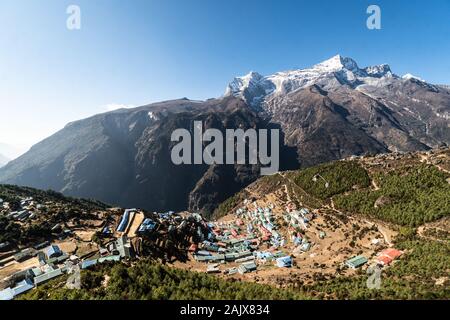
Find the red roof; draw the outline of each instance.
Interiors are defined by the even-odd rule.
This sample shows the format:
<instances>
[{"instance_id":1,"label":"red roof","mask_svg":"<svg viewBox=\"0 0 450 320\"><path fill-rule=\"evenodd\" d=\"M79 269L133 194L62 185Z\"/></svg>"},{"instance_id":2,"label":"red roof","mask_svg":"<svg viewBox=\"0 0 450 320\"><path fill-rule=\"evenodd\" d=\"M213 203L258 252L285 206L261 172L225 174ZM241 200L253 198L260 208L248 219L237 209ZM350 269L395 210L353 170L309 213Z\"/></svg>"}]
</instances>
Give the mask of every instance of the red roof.
<instances>
[{"instance_id":1,"label":"red roof","mask_svg":"<svg viewBox=\"0 0 450 320\"><path fill-rule=\"evenodd\" d=\"M394 260L388 256L384 255L380 256L377 259L378 262L384 265L387 265L389 264Z\"/></svg>"},{"instance_id":2,"label":"red roof","mask_svg":"<svg viewBox=\"0 0 450 320\"><path fill-rule=\"evenodd\" d=\"M401 256L402 252L396 249L392 248L388 248L381 252L380 255L388 256L389 257L393 260Z\"/></svg>"}]
</instances>

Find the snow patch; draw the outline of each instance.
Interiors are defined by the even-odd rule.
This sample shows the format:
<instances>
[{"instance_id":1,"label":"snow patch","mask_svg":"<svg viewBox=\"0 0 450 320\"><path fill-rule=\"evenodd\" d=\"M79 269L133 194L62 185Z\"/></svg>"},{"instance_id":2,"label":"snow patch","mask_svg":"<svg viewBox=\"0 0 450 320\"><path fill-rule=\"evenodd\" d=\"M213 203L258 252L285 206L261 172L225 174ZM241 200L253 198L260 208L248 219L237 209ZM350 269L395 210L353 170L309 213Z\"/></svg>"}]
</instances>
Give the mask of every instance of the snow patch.
<instances>
[{"instance_id":1,"label":"snow patch","mask_svg":"<svg viewBox=\"0 0 450 320\"><path fill-rule=\"evenodd\" d=\"M159 120L159 118L155 113L150 111L149 113L148 111L148 115L150 119L151 120L155 121Z\"/></svg>"},{"instance_id":2,"label":"snow patch","mask_svg":"<svg viewBox=\"0 0 450 320\"><path fill-rule=\"evenodd\" d=\"M421 78L419 77L409 73L406 74L401 77L406 80L414 79L417 80L424 82L426 82Z\"/></svg>"}]
</instances>

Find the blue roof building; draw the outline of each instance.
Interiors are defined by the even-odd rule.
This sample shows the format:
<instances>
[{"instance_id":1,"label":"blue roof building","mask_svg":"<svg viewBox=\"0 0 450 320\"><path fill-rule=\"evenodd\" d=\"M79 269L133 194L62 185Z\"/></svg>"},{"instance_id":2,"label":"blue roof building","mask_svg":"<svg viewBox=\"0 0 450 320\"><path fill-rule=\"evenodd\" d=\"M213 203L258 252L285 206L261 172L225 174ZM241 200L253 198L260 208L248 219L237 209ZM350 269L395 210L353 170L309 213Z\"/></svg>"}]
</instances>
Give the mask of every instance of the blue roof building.
<instances>
[{"instance_id":1,"label":"blue roof building","mask_svg":"<svg viewBox=\"0 0 450 320\"><path fill-rule=\"evenodd\" d=\"M0 301L6 301L14 299L14 290L10 288L6 288L8 289L1 290L0 293Z\"/></svg>"},{"instance_id":2,"label":"blue roof building","mask_svg":"<svg viewBox=\"0 0 450 320\"><path fill-rule=\"evenodd\" d=\"M14 296L16 296L26 292L34 288L34 286L33 282L29 279L25 279L17 284L12 290L14 291Z\"/></svg>"},{"instance_id":3,"label":"blue roof building","mask_svg":"<svg viewBox=\"0 0 450 320\"><path fill-rule=\"evenodd\" d=\"M81 269L86 269L91 267L97 264L98 262L98 260L96 259L92 260L86 260L81 263Z\"/></svg>"},{"instance_id":4,"label":"blue roof building","mask_svg":"<svg viewBox=\"0 0 450 320\"><path fill-rule=\"evenodd\" d=\"M151 231L155 228L156 224L152 219L148 218L146 218L141 225L138 230L138 232L144 232Z\"/></svg>"},{"instance_id":5,"label":"blue roof building","mask_svg":"<svg viewBox=\"0 0 450 320\"><path fill-rule=\"evenodd\" d=\"M59 276L63 274L63 273L62 269L58 268L57 268L43 274L34 278L34 284L37 286L46 282Z\"/></svg>"},{"instance_id":6,"label":"blue roof building","mask_svg":"<svg viewBox=\"0 0 450 320\"><path fill-rule=\"evenodd\" d=\"M286 256L278 258L277 257L276 262L277 266L281 268L282 267L291 267L292 265L292 257L290 256Z\"/></svg>"},{"instance_id":7,"label":"blue roof building","mask_svg":"<svg viewBox=\"0 0 450 320\"><path fill-rule=\"evenodd\" d=\"M47 256L49 259L55 257L61 256L63 253L60 248L56 245L51 245L47 251Z\"/></svg>"},{"instance_id":8,"label":"blue roof building","mask_svg":"<svg viewBox=\"0 0 450 320\"><path fill-rule=\"evenodd\" d=\"M124 232L126 228L128 225L129 220L130 216L131 213L136 211L136 209L126 209L117 229L118 232Z\"/></svg>"}]
</instances>

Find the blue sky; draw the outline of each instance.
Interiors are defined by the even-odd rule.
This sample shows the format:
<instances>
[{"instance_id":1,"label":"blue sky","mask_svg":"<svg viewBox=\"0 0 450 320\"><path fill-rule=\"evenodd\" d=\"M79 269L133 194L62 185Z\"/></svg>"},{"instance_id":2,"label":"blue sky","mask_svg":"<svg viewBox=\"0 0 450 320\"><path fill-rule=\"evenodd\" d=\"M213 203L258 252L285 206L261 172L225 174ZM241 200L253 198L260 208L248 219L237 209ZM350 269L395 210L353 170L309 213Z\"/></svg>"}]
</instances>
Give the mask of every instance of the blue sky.
<instances>
[{"instance_id":1,"label":"blue sky","mask_svg":"<svg viewBox=\"0 0 450 320\"><path fill-rule=\"evenodd\" d=\"M140 105L157 101L183 97L203 99L222 95L226 85L234 76L245 74L252 70L267 74L283 70L307 67L339 53L354 58L360 66L389 63L396 74L411 73L433 83L450 83L450 0L425 1L415 0L404 1L358 0L324 1L276 0L141 0L126 1L112 0L0 0L0 109L1 113L0 142L26 148L60 129L68 122L106 111L113 105ZM378 4L382 11L382 30L368 30L366 26L366 9L371 4ZM81 7L81 30L69 31L66 27L66 9L71 3Z\"/></svg>"}]
</instances>

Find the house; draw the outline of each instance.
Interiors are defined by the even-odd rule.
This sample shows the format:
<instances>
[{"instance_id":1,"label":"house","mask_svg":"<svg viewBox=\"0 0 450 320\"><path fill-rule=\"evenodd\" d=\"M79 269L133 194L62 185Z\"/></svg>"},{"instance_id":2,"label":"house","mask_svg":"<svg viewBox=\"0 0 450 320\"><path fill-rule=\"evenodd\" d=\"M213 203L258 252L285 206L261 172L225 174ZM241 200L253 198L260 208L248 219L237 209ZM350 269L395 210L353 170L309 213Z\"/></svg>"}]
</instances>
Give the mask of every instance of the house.
<instances>
[{"instance_id":1,"label":"house","mask_svg":"<svg viewBox=\"0 0 450 320\"><path fill-rule=\"evenodd\" d=\"M248 262L249 261L254 261L255 257L254 259L254 256L249 256L241 258L235 260L236 263Z\"/></svg>"},{"instance_id":2,"label":"house","mask_svg":"<svg viewBox=\"0 0 450 320\"><path fill-rule=\"evenodd\" d=\"M236 253L225 253L224 258L225 256L225 261L233 261L237 259L238 259L238 254Z\"/></svg>"},{"instance_id":3,"label":"house","mask_svg":"<svg viewBox=\"0 0 450 320\"><path fill-rule=\"evenodd\" d=\"M42 252L38 252L37 255L38 260L41 266L45 265L47 262L46 255Z\"/></svg>"},{"instance_id":4,"label":"house","mask_svg":"<svg viewBox=\"0 0 450 320\"><path fill-rule=\"evenodd\" d=\"M20 262L22 262L31 258L35 256L36 254L35 250L31 248L27 248L18 253L17 252L14 256L15 261Z\"/></svg>"},{"instance_id":5,"label":"house","mask_svg":"<svg viewBox=\"0 0 450 320\"><path fill-rule=\"evenodd\" d=\"M384 255L388 256L393 259L396 259L402 255L402 252L396 249L392 248L388 248L380 253L380 255Z\"/></svg>"},{"instance_id":6,"label":"house","mask_svg":"<svg viewBox=\"0 0 450 320\"><path fill-rule=\"evenodd\" d=\"M61 275L63 274L62 269L58 268L53 270L52 270L43 274L39 276L34 278L34 284L37 286L44 283Z\"/></svg>"},{"instance_id":7,"label":"house","mask_svg":"<svg viewBox=\"0 0 450 320\"><path fill-rule=\"evenodd\" d=\"M81 269L87 269L97 264L98 262L98 260L96 259L92 260L86 260L81 263Z\"/></svg>"},{"instance_id":8,"label":"house","mask_svg":"<svg viewBox=\"0 0 450 320\"><path fill-rule=\"evenodd\" d=\"M238 271L241 275L242 274L249 272L255 271L257 268L255 262L247 262L242 264L238 267Z\"/></svg>"},{"instance_id":9,"label":"house","mask_svg":"<svg viewBox=\"0 0 450 320\"><path fill-rule=\"evenodd\" d=\"M60 248L56 245L51 245L47 250L47 255L48 259L49 259L61 256L63 253Z\"/></svg>"},{"instance_id":10,"label":"house","mask_svg":"<svg viewBox=\"0 0 450 320\"><path fill-rule=\"evenodd\" d=\"M35 277L39 276L43 274L42 270L38 267L34 267L36 268L32 268L32 270L31 270L34 276Z\"/></svg>"},{"instance_id":11,"label":"house","mask_svg":"<svg viewBox=\"0 0 450 320\"><path fill-rule=\"evenodd\" d=\"M48 259L46 263L50 265L53 264L58 264L68 259L69 257L68 255L63 253L62 255L58 256Z\"/></svg>"},{"instance_id":12,"label":"house","mask_svg":"<svg viewBox=\"0 0 450 320\"><path fill-rule=\"evenodd\" d=\"M14 296L16 296L26 292L34 288L34 285L31 279L25 279L17 284L12 290L14 291Z\"/></svg>"},{"instance_id":13,"label":"house","mask_svg":"<svg viewBox=\"0 0 450 320\"><path fill-rule=\"evenodd\" d=\"M272 253L268 251L263 251L265 252L256 252L256 255L257 259L265 261L270 260L273 258L273 254Z\"/></svg>"},{"instance_id":14,"label":"house","mask_svg":"<svg viewBox=\"0 0 450 320\"><path fill-rule=\"evenodd\" d=\"M378 258L377 256L376 262L381 265L386 266L384 265L388 265L394 260L392 259L388 256L379 256Z\"/></svg>"},{"instance_id":15,"label":"house","mask_svg":"<svg viewBox=\"0 0 450 320\"><path fill-rule=\"evenodd\" d=\"M193 255L194 259L199 262L204 262L209 260L210 259L209 257L211 256L209 256Z\"/></svg>"},{"instance_id":16,"label":"house","mask_svg":"<svg viewBox=\"0 0 450 320\"><path fill-rule=\"evenodd\" d=\"M281 268L284 267L292 267L292 262L293 264L292 257L290 256L285 256L276 259L276 265Z\"/></svg>"},{"instance_id":17,"label":"house","mask_svg":"<svg viewBox=\"0 0 450 320\"><path fill-rule=\"evenodd\" d=\"M387 248L389 249L384 250L378 254L378 258L377 256L376 261L378 264L384 265L382 266L388 265L394 260L401 256L402 254L402 252L396 249L392 248Z\"/></svg>"},{"instance_id":18,"label":"house","mask_svg":"<svg viewBox=\"0 0 450 320\"><path fill-rule=\"evenodd\" d=\"M225 259L225 255L223 254L217 254L209 256L209 260L212 261L224 261Z\"/></svg>"},{"instance_id":19,"label":"house","mask_svg":"<svg viewBox=\"0 0 450 320\"><path fill-rule=\"evenodd\" d=\"M238 269L234 267L227 270L227 271L229 275L236 274L238 271Z\"/></svg>"},{"instance_id":20,"label":"house","mask_svg":"<svg viewBox=\"0 0 450 320\"><path fill-rule=\"evenodd\" d=\"M132 257L132 248L130 243L127 237L126 236L122 236L115 242L116 248L122 258L128 258Z\"/></svg>"},{"instance_id":21,"label":"house","mask_svg":"<svg viewBox=\"0 0 450 320\"><path fill-rule=\"evenodd\" d=\"M360 255L358 256L356 256L346 261L345 264L346 265L351 268L354 269L355 269L365 264L368 260L364 256Z\"/></svg>"},{"instance_id":22,"label":"house","mask_svg":"<svg viewBox=\"0 0 450 320\"><path fill-rule=\"evenodd\" d=\"M135 209L126 209L123 216L122 216L121 220L117 229L118 232L123 232L125 231L130 219L130 214L135 212L137 210Z\"/></svg>"},{"instance_id":23,"label":"house","mask_svg":"<svg viewBox=\"0 0 450 320\"><path fill-rule=\"evenodd\" d=\"M6 289L0 291L0 301L5 301L14 299L14 290L10 288L6 288Z\"/></svg>"},{"instance_id":24,"label":"house","mask_svg":"<svg viewBox=\"0 0 450 320\"><path fill-rule=\"evenodd\" d=\"M148 218L146 218L140 226L138 230L138 232L144 233L145 232L149 232L155 229L156 225L156 224L152 219Z\"/></svg>"},{"instance_id":25,"label":"house","mask_svg":"<svg viewBox=\"0 0 450 320\"><path fill-rule=\"evenodd\" d=\"M111 256L103 257L98 259L98 263L102 263L107 261L112 262L120 262L121 258L121 256L119 255L109 255Z\"/></svg>"},{"instance_id":26,"label":"house","mask_svg":"<svg viewBox=\"0 0 450 320\"><path fill-rule=\"evenodd\" d=\"M309 251L311 247L311 244L308 242L303 242L301 246L301 250L307 252L305 251Z\"/></svg>"},{"instance_id":27,"label":"house","mask_svg":"<svg viewBox=\"0 0 450 320\"><path fill-rule=\"evenodd\" d=\"M206 272L209 273L220 273L219 264L216 263L214 264L207 265L207 269Z\"/></svg>"},{"instance_id":28,"label":"house","mask_svg":"<svg viewBox=\"0 0 450 320\"><path fill-rule=\"evenodd\" d=\"M33 247L37 250L38 250L42 249L46 247L50 244L48 241L44 241L44 242L38 244Z\"/></svg>"}]
</instances>

